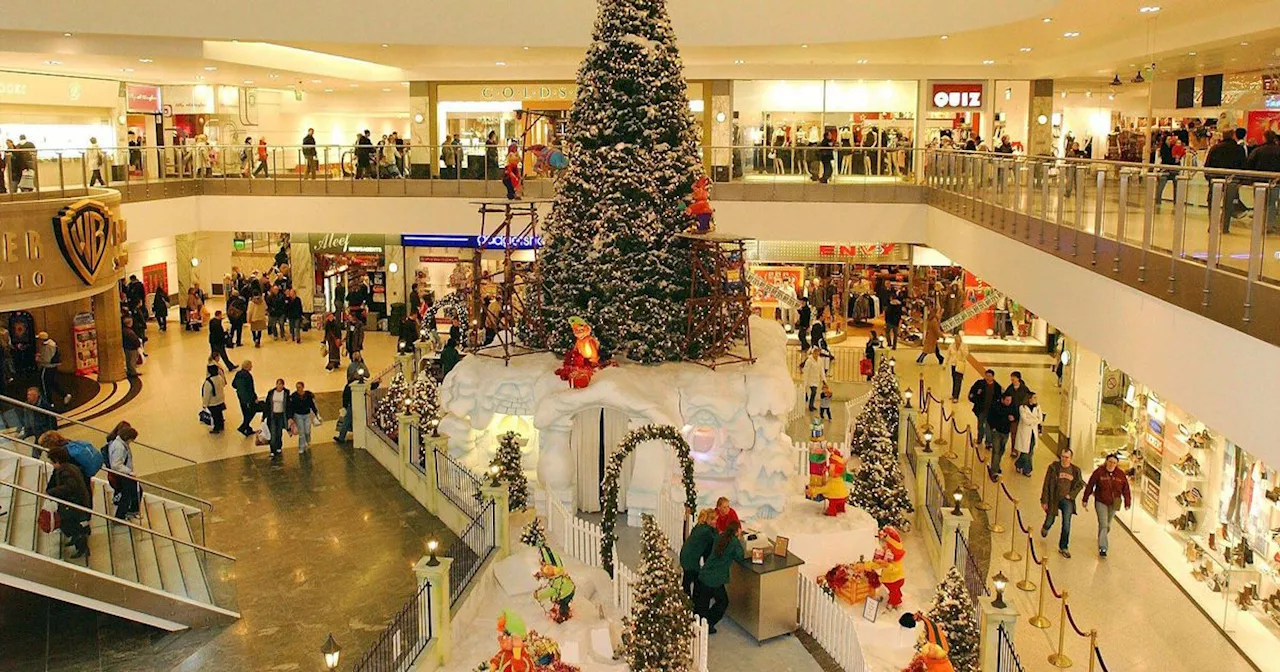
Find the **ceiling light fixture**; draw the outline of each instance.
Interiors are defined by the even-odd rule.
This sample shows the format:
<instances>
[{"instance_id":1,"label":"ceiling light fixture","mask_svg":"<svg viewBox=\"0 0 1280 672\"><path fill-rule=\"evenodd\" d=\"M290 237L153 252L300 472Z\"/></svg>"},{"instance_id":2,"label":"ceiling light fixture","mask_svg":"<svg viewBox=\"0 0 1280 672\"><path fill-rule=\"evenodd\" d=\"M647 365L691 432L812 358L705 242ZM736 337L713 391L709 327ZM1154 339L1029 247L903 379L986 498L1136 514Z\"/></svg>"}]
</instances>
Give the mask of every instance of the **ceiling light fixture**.
<instances>
[{"instance_id":1,"label":"ceiling light fixture","mask_svg":"<svg viewBox=\"0 0 1280 672\"><path fill-rule=\"evenodd\" d=\"M1046 17L1042 19L1043 24L1044 23L1050 23L1054 20L1053 19L1048 17Z\"/></svg>"},{"instance_id":2,"label":"ceiling light fixture","mask_svg":"<svg viewBox=\"0 0 1280 672\"><path fill-rule=\"evenodd\" d=\"M206 78L202 75L195 75L194 78L197 81L202 81Z\"/></svg>"},{"instance_id":3,"label":"ceiling light fixture","mask_svg":"<svg viewBox=\"0 0 1280 672\"><path fill-rule=\"evenodd\" d=\"M741 65L745 63L745 61L741 59L738 59L734 61L735 66L736 65Z\"/></svg>"},{"instance_id":4,"label":"ceiling light fixture","mask_svg":"<svg viewBox=\"0 0 1280 672\"><path fill-rule=\"evenodd\" d=\"M44 64L54 66L61 65L62 63L61 61L55 60L46 60L45 59Z\"/></svg>"},{"instance_id":5,"label":"ceiling light fixture","mask_svg":"<svg viewBox=\"0 0 1280 672\"><path fill-rule=\"evenodd\" d=\"M153 59L147 58L139 58L137 62L147 64L153 62Z\"/></svg>"},{"instance_id":6,"label":"ceiling light fixture","mask_svg":"<svg viewBox=\"0 0 1280 672\"><path fill-rule=\"evenodd\" d=\"M1067 97L1068 93L1068 92L1064 90L1064 91L1061 92L1061 98L1065 99Z\"/></svg>"},{"instance_id":7,"label":"ceiling light fixture","mask_svg":"<svg viewBox=\"0 0 1280 672\"><path fill-rule=\"evenodd\" d=\"M495 65L500 67L505 66L508 64L504 61L498 61L494 63L496 64Z\"/></svg>"},{"instance_id":8,"label":"ceiling light fixture","mask_svg":"<svg viewBox=\"0 0 1280 672\"><path fill-rule=\"evenodd\" d=\"M1034 50L1030 47L1020 47L1020 52L1024 53L1028 53Z\"/></svg>"},{"instance_id":9,"label":"ceiling light fixture","mask_svg":"<svg viewBox=\"0 0 1280 672\"><path fill-rule=\"evenodd\" d=\"M1144 6L1139 9L1139 13L1149 14L1153 14L1159 12L1162 8L1159 6Z\"/></svg>"},{"instance_id":10,"label":"ceiling light fixture","mask_svg":"<svg viewBox=\"0 0 1280 672\"><path fill-rule=\"evenodd\" d=\"M1131 81L1136 84L1144 83L1145 81L1140 69Z\"/></svg>"},{"instance_id":11,"label":"ceiling light fixture","mask_svg":"<svg viewBox=\"0 0 1280 672\"><path fill-rule=\"evenodd\" d=\"M989 59L982 61L983 65L993 65L996 61Z\"/></svg>"},{"instance_id":12,"label":"ceiling light fixture","mask_svg":"<svg viewBox=\"0 0 1280 672\"><path fill-rule=\"evenodd\" d=\"M383 88L382 91L385 92L389 92L393 89L389 88Z\"/></svg>"},{"instance_id":13,"label":"ceiling light fixture","mask_svg":"<svg viewBox=\"0 0 1280 672\"><path fill-rule=\"evenodd\" d=\"M1249 42L1245 41L1243 41L1238 44L1243 47L1249 46Z\"/></svg>"},{"instance_id":14,"label":"ceiling light fixture","mask_svg":"<svg viewBox=\"0 0 1280 672\"><path fill-rule=\"evenodd\" d=\"M1093 95L1091 90L1087 90L1085 93L1085 97L1087 98L1091 98L1092 96Z\"/></svg>"},{"instance_id":15,"label":"ceiling light fixture","mask_svg":"<svg viewBox=\"0 0 1280 672\"><path fill-rule=\"evenodd\" d=\"M322 80L320 79L312 79L311 82L317 84L323 83L322 82Z\"/></svg>"},{"instance_id":16,"label":"ceiling light fixture","mask_svg":"<svg viewBox=\"0 0 1280 672\"><path fill-rule=\"evenodd\" d=\"M1063 37L1068 39L1077 37L1081 34L1076 31L1068 31L1063 34Z\"/></svg>"},{"instance_id":17,"label":"ceiling light fixture","mask_svg":"<svg viewBox=\"0 0 1280 672\"><path fill-rule=\"evenodd\" d=\"M807 44L804 44L800 45L802 49L806 49L810 46Z\"/></svg>"},{"instance_id":18,"label":"ceiling light fixture","mask_svg":"<svg viewBox=\"0 0 1280 672\"><path fill-rule=\"evenodd\" d=\"M1114 93L1109 93L1108 96L1108 100L1113 101L1114 101L1116 97Z\"/></svg>"},{"instance_id":19,"label":"ceiling light fixture","mask_svg":"<svg viewBox=\"0 0 1280 672\"><path fill-rule=\"evenodd\" d=\"M205 65L204 70L208 72L213 72L218 70L218 68L214 66L206 66Z\"/></svg>"},{"instance_id":20,"label":"ceiling light fixture","mask_svg":"<svg viewBox=\"0 0 1280 672\"><path fill-rule=\"evenodd\" d=\"M269 79L276 79L280 76L279 75L275 73L270 73L269 75Z\"/></svg>"},{"instance_id":21,"label":"ceiling light fixture","mask_svg":"<svg viewBox=\"0 0 1280 672\"><path fill-rule=\"evenodd\" d=\"M406 81L405 82L401 82L402 87L406 87L410 86L410 83Z\"/></svg>"},{"instance_id":22,"label":"ceiling light fixture","mask_svg":"<svg viewBox=\"0 0 1280 672\"><path fill-rule=\"evenodd\" d=\"M858 59L856 64L866 64L868 63L868 59Z\"/></svg>"},{"instance_id":23,"label":"ceiling light fixture","mask_svg":"<svg viewBox=\"0 0 1280 672\"><path fill-rule=\"evenodd\" d=\"M354 88L358 88L360 84L356 83L351 83L353 84L349 84L349 87Z\"/></svg>"},{"instance_id":24,"label":"ceiling light fixture","mask_svg":"<svg viewBox=\"0 0 1280 672\"><path fill-rule=\"evenodd\" d=\"M1112 86L1121 86L1122 82L1117 72L1110 84Z\"/></svg>"},{"instance_id":25,"label":"ceiling light fixture","mask_svg":"<svg viewBox=\"0 0 1280 672\"><path fill-rule=\"evenodd\" d=\"M69 38L73 36L74 35L70 32L64 32L63 35L64 38Z\"/></svg>"},{"instance_id":26,"label":"ceiling light fixture","mask_svg":"<svg viewBox=\"0 0 1280 672\"><path fill-rule=\"evenodd\" d=\"M940 38L942 40L947 40L949 39L949 35L943 34L945 35L941 35Z\"/></svg>"},{"instance_id":27,"label":"ceiling light fixture","mask_svg":"<svg viewBox=\"0 0 1280 672\"><path fill-rule=\"evenodd\" d=\"M124 72L129 73L134 72L134 68L122 68L121 71Z\"/></svg>"},{"instance_id":28,"label":"ceiling light fixture","mask_svg":"<svg viewBox=\"0 0 1280 672\"><path fill-rule=\"evenodd\" d=\"M324 89L325 94L326 93L333 93L334 91L335 90L331 88L328 88Z\"/></svg>"},{"instance_id":29,"label":"ceiling light fixture","mask_svg":"<svg viewBox=\"0 0 1280 672\"><path fill-rule=\"evenodd\" d=\"M528 46L523 46L522 49L526 51L530 49L530 47Z\"/></svg>"},{"instance_id":30,"label":"ceiling light fixture","mask_svg":"<svg viewBox=\"0 0 1280 672\"><path fill-rule=\"evenodd\" d=\"M1192 51L1187 53L1188 56L1196 56L1198 52Z\"/></svg>"},{"instance_id":31,"label":"ceiling light fixture","mask_svg":"<svg viewBox=\"0 0 1280 672\"><path fill-rule=\"evenodd\" d=\"M389 46L389 44L384 43L380 45L383 48L388 48Z\"/></svg>"}]
</instances>

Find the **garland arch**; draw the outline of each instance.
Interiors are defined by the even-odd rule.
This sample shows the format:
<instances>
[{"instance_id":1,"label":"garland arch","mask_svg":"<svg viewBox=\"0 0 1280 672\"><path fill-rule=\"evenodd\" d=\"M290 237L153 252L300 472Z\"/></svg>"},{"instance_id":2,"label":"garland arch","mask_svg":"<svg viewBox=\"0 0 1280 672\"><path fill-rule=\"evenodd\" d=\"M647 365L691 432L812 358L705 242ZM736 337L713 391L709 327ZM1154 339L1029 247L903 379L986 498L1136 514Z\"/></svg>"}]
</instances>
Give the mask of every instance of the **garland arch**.
<instances>
[{"instance_id":1,"label":"garland arch","mask_svg":"<svg viewBox=\"0 0 1280 672\"><path fill-rule=\"evenodd\" d=\"M682 480L685 492L685 506L688 511L697 511L697 492L694 480L694 468L689 445L676 427L669 425L659 425L649 424L636 429L628 433L619 444L619 450L610 457L602 484L602 528L603 536L601 550L602 565L612 578L614 571L614 550L617 540L615 531L619 493L618 482L623 462L639 444L654 440L664 441L674 449L682 467Z\"/></svg>"}]
</instances>

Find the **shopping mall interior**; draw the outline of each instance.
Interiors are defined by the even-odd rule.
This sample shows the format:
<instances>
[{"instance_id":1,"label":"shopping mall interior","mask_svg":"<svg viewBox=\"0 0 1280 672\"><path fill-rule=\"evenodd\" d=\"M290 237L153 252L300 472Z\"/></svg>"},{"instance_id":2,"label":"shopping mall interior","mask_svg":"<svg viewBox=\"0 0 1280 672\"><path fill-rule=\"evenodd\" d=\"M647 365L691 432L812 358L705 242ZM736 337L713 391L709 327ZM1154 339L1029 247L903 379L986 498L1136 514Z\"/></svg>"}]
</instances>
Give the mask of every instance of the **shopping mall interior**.
<instances>
[{"instance_id":1,"label":"shopping mall interior","mask_svg":"<svg viewBox=\"0 0 1280 672\"><path fill-rule=\"evenodd\" d=\"M1280 661L1280 452L1265 425L1280 390L1280 28L1274 1L1233 0L1223 9L1183 0L732 1L570 0L540 6L495 0L415 8L388 2L241 0L220 4L48 0L0 10L0 670L680 671L1268 672Z\"/></svg>"}]
</instances>

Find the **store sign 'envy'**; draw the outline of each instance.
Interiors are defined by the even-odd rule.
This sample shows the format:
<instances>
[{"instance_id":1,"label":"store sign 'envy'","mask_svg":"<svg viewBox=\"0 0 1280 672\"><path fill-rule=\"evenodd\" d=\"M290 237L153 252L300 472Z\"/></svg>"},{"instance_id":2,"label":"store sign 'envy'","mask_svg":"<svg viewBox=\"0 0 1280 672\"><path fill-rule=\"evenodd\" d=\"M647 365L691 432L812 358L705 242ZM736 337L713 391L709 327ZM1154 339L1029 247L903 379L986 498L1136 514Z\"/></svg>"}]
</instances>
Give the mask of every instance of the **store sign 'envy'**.
<instances>
[{"instance_id":1,"label":"store sign 'envy'","mask_svg":"<svg viewBox=\"0 0 1280 672\"><path fill-rule=\"evenodd\" d=\"M867 256L882 256L891 254L897 245L893 243L875 243L873 244L864 244L842 245L825 244L819 245L819 253L824 256L858 257Z\"/></svg>"}]
</instances>

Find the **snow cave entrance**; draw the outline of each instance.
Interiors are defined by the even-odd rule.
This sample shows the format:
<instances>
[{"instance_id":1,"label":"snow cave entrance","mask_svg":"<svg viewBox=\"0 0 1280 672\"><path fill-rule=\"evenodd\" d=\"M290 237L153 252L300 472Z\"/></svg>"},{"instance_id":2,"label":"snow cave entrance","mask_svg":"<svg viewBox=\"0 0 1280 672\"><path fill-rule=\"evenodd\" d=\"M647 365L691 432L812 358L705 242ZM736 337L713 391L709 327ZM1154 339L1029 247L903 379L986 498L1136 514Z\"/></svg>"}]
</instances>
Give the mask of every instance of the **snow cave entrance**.
<instances>
[{"instance_id":1,"label":"snow cave entrance","mask_svg":"<svg viewBox=\"0 0 1280 672\"><path fill-rule=\"evenodd\" d=\"M613 408L603 407L594 407L579 411L573 416L570 437L570 446L576 461L576 496L578 510L585 513L596 513L601 511L601 487L607 462L619 449L619 445L630 430L631 418L627 413ZM627 510L627 494L630 487L635 458L629 456L624 463L619 486L619 510Z\"/></svg>"}]
</instances>

